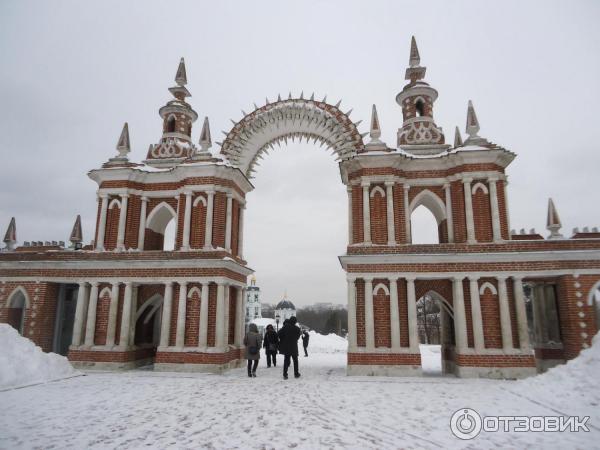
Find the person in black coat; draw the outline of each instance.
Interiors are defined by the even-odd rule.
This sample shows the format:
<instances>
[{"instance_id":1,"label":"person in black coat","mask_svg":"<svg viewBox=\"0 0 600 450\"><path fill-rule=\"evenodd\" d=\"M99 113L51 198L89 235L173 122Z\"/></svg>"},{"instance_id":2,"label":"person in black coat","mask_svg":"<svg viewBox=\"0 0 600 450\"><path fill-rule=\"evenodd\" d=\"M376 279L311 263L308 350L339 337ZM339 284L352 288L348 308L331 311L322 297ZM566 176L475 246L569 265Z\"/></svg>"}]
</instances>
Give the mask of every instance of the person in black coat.
<instances>
[{"instance_id":1,"label":"person in black coat","mask_svg":"<svg viewBox=\"0 0 600 450\"><path fill-rule=\"evenodd\" d=\"M274 367L276 367L276 359L277 351L279 343L279 338L277 333L271 324L267 325L266 330L263 341L263 346L265 350L267 361L267 367L271 367L271 361Z\"/></svg>"},{"instance_id":2,"label":"person in black coat","mask_svg":"<svg viewBox=\"0 0 600 450\"><path fill-rule=\"evenodd\" d=\"M293 360L295 378L299 378L300 374L298 370L298 341L301 335L301 331L299 327L296 326L297 320L295 316L292 316L279 331L278 335L280 343L280 350L284 355L283 379L288 379L288 369L290 365L290 359Z\"/></svg>"},{"instance_id":3,"label":"person in black coat","mask_svg":"<svg viewBox=\"0 0 600 450\"><path fill-rule=\"evenodd\" d=\"M305 329L304 329L302 334L303 350L304 348L305 357L308 357L307 349L309 341L309 336L310 338L308 331Z\"/></svg>"}]
</instances>

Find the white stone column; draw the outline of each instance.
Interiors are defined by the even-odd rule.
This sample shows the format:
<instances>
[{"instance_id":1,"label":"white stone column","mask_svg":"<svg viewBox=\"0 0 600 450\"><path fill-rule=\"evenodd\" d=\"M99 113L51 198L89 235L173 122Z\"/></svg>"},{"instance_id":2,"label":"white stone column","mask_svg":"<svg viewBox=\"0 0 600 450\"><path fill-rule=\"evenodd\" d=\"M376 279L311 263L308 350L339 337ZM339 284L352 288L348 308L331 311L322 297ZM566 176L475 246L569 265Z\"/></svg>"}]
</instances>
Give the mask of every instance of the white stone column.
<instances>
[{"instance_id":1,"label":"white stone column","mask_svg":"<svg viewBox=\"0 0 600 450\"><path fill-rule=\"evenodd\" d=\"M391 342L391 349L400 349L400 330L399 309L398 302L397 279L393 278L389 278L390 290L390 308Z\"/></svg>"},{"instance_id":2,"label":"white stone column","mask_svg":"<svg viewBox=\"0 0 600 450\"><path fill-rule=\"evenodd\" d=\"M513 277L513 289L515 301L515 305L517 320L519 341L521 350L528 351L530 350L530 344L527 318L522 279L518 277Z\"/></svg>"},{"instance_id":3,"label":"white stone column","mask_svg":"<svg viewBox=\"0 0 600 450\"><path fill-rule=\"evenodd\" d=\"M452 204L451 191L451 187L449 183L445 183L443 187L445 191L445 203L446 215L448 238L448 242L453 244L454 240L454 229L453 225Z\"/></svg>"},{"instance_id":4,"label":"white stone column","mask_svg":"<svg viewBox=\"0 0 600 450\"><path fill-rule=\"evenodd\" d=\"M185 191L185 204L184 219L183 230L182 245L181 250L190 250L190 232L192 205L192 191Z\"/></svg>"},{"instance_id":5,"label":"white stone column","mask_svg":"<svg viewBox=\"0 0 600 450\"><path fill-rule=\"evenodd\" d=\"M215 335L215 347L221 351L224 347L224 317L225 313L224 306L225 301L224 298L225 285L220 282L217 285L217 297L216 312Z\"/></svg>"},{"instance_id":6,"label":"white stone column","mask_svg":"<svg viewBox=\"0 0 600 450\"><path fill-rule=\"evenodd\" d=\"M403 199L405 218L405 223L406 243L412 243L411 226L411 213L409 201L409 195L410 185L404 184L403 187Z\"/></svg>"},{"instance_id":7,"label":"white stone column","mask_svg":"<svg viewBox=\"0 0 600 450\"><path fill-rule=\"evenodd\" d=\"M206 282L201 285L201 297L200 314L199 337L199 342L198 346L202 348L206 348L208 340L207 341L208 333L208 312L209 290L209 284Z\"/></svg>"},{"instance_id":8,"label":"white stone column","mask_svg":"<svg viewBox=\"0 0 600 450\"><path fill-rule=\"evenodd\" d=\"M505 351L513 349L513 344L511 324L510 313L506 283L506 277L497 277L498 285L498 291L500 315L501 329L503 348Z\"/></svg>"},{"instance_id":9,"label":"white stone column","mask_svg":"<svg viewBox=\"0 0 600 450\"><path fill-rule=\"evenodd\" d=\"M410 349L414 353L419 353L418 321L416 303L415 278L411 277L406 277L407 289L407 304L408 320L409 342Z\"/></svg>"},{"instance_id":10,"label":"white stone column","mask_svg":"<svg viewBox=\"0 0 600 450\"><path fill-rule=\"evenodd\" d=\"M165 348L169 347L172 304L173 286L173 282L165 282L165 293L163 303L162 319L161 324L160 347Z\"/></svg>"},{"instance_id":11,"label":"white stone column","mask_svg":"<svg viewBox=\"0 0 600 450\"><path fill-rule=\"evenodd\" d=\"M224 291L224 306L223 323L224 321L223 334L224 334L223 339L224 347L228 349L229 341L229 332L230 310L230 285L226 283Z\"/></svg>"},{"instance_id":12,"label":"white stone column","mask_svg":"<svg viewBox=\"0 0 600 450\"><path fill-rule=\"evenodd\" d=\"M236 309L235 316L236 320L235 323L235 327L234 346L239 348L242 344L244 323L243 298L243 290L239 285L236 289Z\"/></svg>"},{"instance_id":13,"label":"white stone column","mask_svg":"<svg viewBox=\"0 0 600 450\"><path fill-rule=\"evenodd\" d=\"M179 233L180 219L179 221L181 202L180 195L178 195L174 196L174 198L177 202L176 215L174 219L175 225L175 237L174 241L175 241L173 250L177 250L177 238Z\"/></svg>"},{"instance_id":14,"label":"white stone column","mask_svg":"<svg viewBox=\"0 0 600 450\"><path fill-rule=\"evenodd\" d=\"M372 278L365 278L365 336L366 346L367 350L372 350L375 348L374 325L373 291Z\"/></svg>"},{"instance_id":15,"label":"white stone column","mask_svg":"<svg viewBox=\"0 0 600 450\"><path fill-rule=\"evenodd\" d=\"M458 353L462 353L466 349L468 345L466 323L466 318L464 300L463 280L459 277L453 278L453 306L454 312L455 334L456 346Z\"/></svg>"},{"instance_id":16,"label":"white stone column","mask_svg":"<svg viewBox=\"0 0 600 450\"><path fill-rule=\"evenodd\" d=\"M246 207L245 203L240 205L239 213L238 236L238 256L243 259L243 246L244 224L244 214Z\"/></svg>"},{"instance_id":17,"label":"white stone column","mask_svg":"<svg viewBox=\"0 0 600 450\"><path fill-rule=\"evenodd\" d=\"M129 337L128 344L130 347L134 345L135 341L135 337L136 317L138 308L137 307L138 303L139 287L138 285L133 285L132 290L132 304L130 310L130 320Z\"/></svg>"},{"instance_id":18,"label":"white stone column","mask_svg":"<svg viewBox=\"0 0 600 450\"><path fill-rule=\"evenodd\" d=\"M349 350L354 350L357 346L357 336L356 313L356 299L355 278L348 276L347 278L348 322L348 334Z\"/></svg>"},{"instance_id":19,"label":"white stone column","mask_svg":"<svg viewBox=\"0 0 600 450\"><path fill-rule=\"evenodd\" d=\"M478 277L470 276L469 278L471 310L473 330L474 346L475 350L479 353L483 351L485 347L480 299L479 290Z\"/></svg>"},{"instance_id":20,"label":"white stone column","mask_svg":"<svg viewBox=\"0 0 600 450\"><path fill-rule=\"evenodd\" d=\"M82 281L79 285L77 299L75 316L73 329L72 346L77 347L81 345L83 327L83 323L84 315L86 308L86 283Z\"/></svg>"},{"instance_id":21,"label":"white stone column","mask_svg":"<svg viewBox=\"0 0 600 450\"><path fill-rule=\"evenodd\" d=\"M229 252L231 252L232 230L232 215L233 197L233 193L227 193L226 214L225 242L225 249Z\"/></svg>"},{"instance_id":22,"label":"white stone column","mask_svg":"<svg viewBox=\"0 0 600 450\"><path fill-rule=\"evenodd\" d=\"M141 198L142 204L141 202L141 207L140 220L138 234L138 250L142 251L144 248L146 221L147 209L148 197L142 196Z\"/></svg>"},{"instance_id":23,"label":"white stone column","mask_svg":"<svg viewBox=\"0 0 600 450\"><path fill-rule=\"evenodd\" d=\"M394 202L393 191L394 181L385 181L386 191L386 197L387 203L386 207L387 217L387 227L388 241L388 245L396 245L395 233L394 210Z\"/></svg>"},{"instance_id":24,"label":"white stone column","mask_svg":"<svg viewBox=\"0 0 600 450\"><path fill-rule=\"evenodd\" d=\"M214 208L214 201L215 191L207 191L207 210L206 217L205 240L205 244L204 246L207 251L213 248L212 243L213 218Z\"/></svg>"},{"instance_id":25,"label":"white stone column","mask_svg":"<svg viewBox=\"0 0 600 450\"><path fill-rule=\"evenodd\" d=\"M97 303L98 297L98 282L91 282L90 294L89 298L85 337L85 347L92 347L94 343L96 320Z\"/></svg>"},{"instance_id":26,"label":"white stone column","mask_svg":"<svg viewBox=\"0 0 600 450\"><path fill-rule=\"evenodd\" d=\"M500 220L498 200L497 193L497 179L493 178L488 179L489 187L490 201L491 213L492 217L491 218L492 223L493 239L496 243L502 241L501 234Z\"/></svg>"},{"instance_id":27,"label":"white stone column","mask_svg":"<svg viewBox=\"0 0 600 450\"><path fill-rule=\"evenodd\" d=\"M97 250L102 251L104 250L104 244L106 223L108 204L108 194L100 194L101 202L101 208L99 221L98 225L98 229L96 247Z\"/></svg>"},{"instance_id":28,"label":"white stone column","mask_svg":"<svg viewBox=\"0 0 600 450\"><path fill-rule=\"evenodd\" d=\"M125 194L121 196L121 205L119 215L118 231L117 240L116 250L121 251L125 250L125 243L124 245L127 217L128 201L129 195Z\"/></svg>"},{"instance_id":29,"label":"white stone column","mask_svg":"<svg viewBox=\"0 0 600 450\"><path fill-rule=\"evenodd\" d=\"M471 182L471 178L465 178L461 181L463 181L464 194L465 206L465 213L467 229L467 243L476 243L475 234L475 230L473 212L472 201Z\"/></svg>"},{"instance_id":30,"label":"white stone column","mask_svg":"<svg viewBox=\"0 0 600 450\"><path fill-rule=\"evenodd\" d=\"M106 346L114 346L115 342L116 328L117 316L118 312L119 294L119 282L113 282L111 290L111 296L108 316L107 333L106 342Z\"/></svg>"},{"instance_id":31,"label":"white stone column","mask_svg":"<svg viewBox=\"0 0 600 450\"><path fill-rule=\"evenodd\" d=\"M184 348L185 334L186 315L187 299L187 282L184 281L179 284L179 293L178 306L176 328L176 339L175 346L179 348Z\"/></svg>"},{"instance_id":32,"label":"white stone column","mask_svg":"<svg viewBox=\"0 0 600 450\"><path fill-rule=\"evenodd\" d=\"M348 205L348 243L350 246L353 242L353 218L352 195L352 187L350 184L348 187L347 185Z\"/></svg>"},{"instance_id":33,"label":"white stone column","mask_svg":"<svg viewBox=\"0 0 600 450\"><path fill-rule=\"evenodd\" d=\"M364 182L361 184L363 191L363 243L371 243L371 233L370 210L370 191L369 193L370 183L368 182Z\"/></svg>"},{"instance_id":34,"label":"white stone column","mask_svg":"<svg viewBox=\"0 0 600 450\"><path fill-rule=\"evenodd\" d=\"M504 201L505 213L506 220L508 232L508 239L511 240L512 238L510 232L510 218L508 202L508 195L507 190L508 180L505 178L503 182Z\"/></svg>"},{"instance_id":35,"label":"white stone column","mask_svg":"<svg viewBox=\"0 0 600 450\"><path fill-rule=\"evenodd\" d=\"M121 323L120 332L119 347L128 347L130 341L130 337L132 326L132 322L131 315L132 317L133 295L133 283L129 281L125 282L124 297L124 301L123 305Z\"/></svg>"}]
</instances>

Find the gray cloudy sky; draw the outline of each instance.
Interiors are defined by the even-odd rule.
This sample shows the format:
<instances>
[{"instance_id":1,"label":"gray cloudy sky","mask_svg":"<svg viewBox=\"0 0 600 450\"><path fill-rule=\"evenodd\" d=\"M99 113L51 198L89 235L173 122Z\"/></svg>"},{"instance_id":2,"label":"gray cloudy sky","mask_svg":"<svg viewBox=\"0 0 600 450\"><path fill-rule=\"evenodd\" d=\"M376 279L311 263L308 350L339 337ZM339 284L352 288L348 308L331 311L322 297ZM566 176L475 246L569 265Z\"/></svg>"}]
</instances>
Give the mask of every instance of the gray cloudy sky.
<instances>
[{"instance_id":1,"label":"gray cloudy sky","mask_svg":"<svg viewBox=\"0 0 600 450\"><path fill-rule=\"evenodd\" d=\"M12 215L17 218L19 240L66 240L77 213L82 215L86 241L93 235L96 185L84 174L112 156L123 122L129 121L134 160L142 160L150 143L157 143L162 129L157 109L167 101L179 58L185 56L192 104L201 117L209 115L214 141L242 114L280 92L327 94L332 103L341 98L344 112L353 107L352 119L362 119L361 131L367 131L371 105L377 103L384 141L393 146L402 112L393 98L402 88L411 35L416 35L427 79L440 93L433 115L451 143L455 124L464 129L467 101L472 98L482 127L481 135L519 154L508 170L510 177L509 197L512 227L544 229L547 198L553 196L567 233L575 226L599 226L598 190L599 156L597 112L600 101L600 2L588 1L417 2L385 1L220 2L25 1L0 1L0 225L4 231ZM265 302L276 302L287 288L289 297L299 305L322 301L345 302L345 280L336 256L344 253L347 235L347 199L333 155L306 143L290 145L267 156L253 181L257 189L248 196L245 242L247 260L256 271ZM201 119L192 133L198 141Z\"/></svg>"}]
</instances>

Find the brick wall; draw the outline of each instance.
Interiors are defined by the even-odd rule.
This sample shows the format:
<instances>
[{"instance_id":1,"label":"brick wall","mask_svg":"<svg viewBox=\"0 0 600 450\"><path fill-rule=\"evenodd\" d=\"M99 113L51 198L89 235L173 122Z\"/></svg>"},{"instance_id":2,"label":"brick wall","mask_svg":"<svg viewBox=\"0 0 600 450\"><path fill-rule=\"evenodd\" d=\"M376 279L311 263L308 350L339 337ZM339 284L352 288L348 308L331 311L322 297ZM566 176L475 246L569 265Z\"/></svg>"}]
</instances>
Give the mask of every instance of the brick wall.
<instances>
[{"instance_id":1,"label":"brick wall","mask_svg":"<svg viewBox=\"0 0 600 450\"><path fill-rule=\"evenodd\" d=\"M352 243L357 243L364 242L363 214L363 204L362 199L363 195L362 188L359 184L358 186L352 186L352 207L353 229L353 236Z\"/></svg>"},{"instance_id":2,"label":"brick wall","mask_svg":"<svg viewBox=\"0 0 600 450\"><path fill-rule=\"evenodd\" d=\"M486 288L484 292L480 296L481 311L482 315L483 329L485 344L485 348L494 348L498 349L502 348L502 336L500 320L499 300L498 295L494 295L490 288ZM480 285L486 282L490 283L497 289L497 281L493 278L481 278L479 281Z\"/></svg>"},{"instance_id":3,"label":"brick wall","mask_svg":"<svg viewBox=\"0 0 600 450\"><path fill-rule=\"evenodd\" d=\"M478 187L476 191L472 196L473 213L475 229L475 237L478 242L490 242L493 240L492 221L491 214L490 197L489 193L485 193L481 187ZM487 183L483 180L475 180L470 184L473 188L477 183L481 183L488 188Z\"/></svg>"},{"instance_id":4,"label":"brick wall","mask_svg":"<svg viewBox=\"0 0 600 450\"><path fill-rule=\"evenodd\" d=\"M197 283L188 284L188 292L193 292L192 296L187 298L186 311L186 318L185 333L184 346L190 346L194 347L198 345L199 336L200 314L201 297L199 291L192 288L196 287L201 290L201 285Z\"/></svg>"},{"instance_id":5,"label":"brick wall","mask_svg":"<svg viewBox=\"0 0 600 450\"><path fill-rule=\"evenodd\" d=\"M409 347L408 317L407 295L406 286L406 280L401 279L397 281L398 293L399 312L400 328L400 343L401 347Z\"/></svg>"},{"instance_id":6,"label":"brick wall","mask_svg":"<svg viewBox=\"0 0 600 450\"><path fill-rule=\"evenodd\" d=\"M228 340L228 344L233 344L235 341L235 328L237 309L237 290L234 286L229 286L229 314L228 333L227 332Z\"/></svg>"},{"instance_id":7,"label":"brick wall","mask_svg":"<svg viewBox=\"0 0 600 450\"><path fill-rule=\"evenodd\" d=\"M364 280L360 279L355 280L356 296L356 317L357 339L357 347L366 347L365 320L365 285Z\"/></svg>"},{"instance_id":8,"label":"brick wall","mask_svg":"<svg viewBox=\"0 0 600 450\"><path fill-rule=\"evenodd\" d=\"M116 248L116 245L118 233L118 228L120 212L120 207L115 203L112 207L107 210L105 234L104 246L106 250L112 250ZM113 198L112 197L108 199L109 205Z\"/></svg>"},{"instance_id":9,"label":"brick wall","mask_svg":"<svg viewBox=\"0 0 600 450\"><path fill-rule=\"evenodd\" d=\"M208 334L207 338L208 346L211 347L215 345L215 336L216 314L217 290L217 285L212 282L209 286L209 291L208 314Z\"/></svg>"},{"instance_id":10,"label":"brick wall","mask_svg":"<svg viewBox=\"0 0 600 450\"><path fill-rule=\"evenodd\" d=\"M391 333L390 310L390 297L382 287L378 288L373 297L374 321L375 325L374 329L375 341L375 347L384 347L391 348ZM381 283L389 289L389 281L382 279L373 279L373 286L376 287Z\"/></svg>"},{"instance_id":11,"label":"brick wall","mask_svg":"<svg viewBox=\"0 0 600 450\"><path fill-rule=\"evenodd\" d=\"M214 246L224 248L225 246L226 211L227 201L226 193L220 192L216 192L214 199L213 226L213 231L212 242Z\"/></svg>"},{"instance_id":12,"label":"brick wall","mask_svg":"<svg viewBox=\"0 0 600 450\"><path fill-rule=\"evenodd\" d=\"M381 190L385 193L385 185L371 185L371 193L374 193L370 198L370 215L371 237L371 241L376 244L387 244L387 201L385 195L382 195Z\"/></svg>"},{"instance_id":13,"label":"brick wall","mask_svg":"<svg viewBox=\"0 0 600 450\"><path fill-rule=\"evenodd\" d=\"M239 224L240 212L240 205L238 201L232 199L232 227L231 234L232 232L231 241L231 250L233 255L239 255L239 228L240 222Z\"/></svg>"},{"instance_id":14,"label":"brick wall","mask_svg":"<svg viewBox=\"0 0 600 450\"><path fill-rule=\"evenodd\" d=\"M406 214L407 207L404 203L404 192L403 185L399 184L394 184L393 188L394 208L395 213L394 218L396 238L395 238L397 243L407 243L406 228L405 218Z\"/></svg>"},{"instance_id":15,"label":"brick wall","mask_svg":"<svg viewBox=\"0 0 600 450\"><path fill-rule=\"evenodd\" d=\"M94 345L106 345L108 318L111 298L110 293L111 285L104 283L98 285L99 297L97 301L96 320L94 338ZM106 286L109 290L102 292Z\"/></svg>"},{"instance_id":16,"label":"brick wall","mask_svg":"<svg viewBox=\"0 0 600 450\"><path fill-rule=\"evenodd\" d=\"M201 249L205 244L206 221L207 215L207 208L202 201L199 201L196 206L192 209L190 233L190 247L196 249ZM203 197L207 202L206 196L202 195L198 195L194 197L194 201L199 197Z\"/></svg>"}]
</instances>

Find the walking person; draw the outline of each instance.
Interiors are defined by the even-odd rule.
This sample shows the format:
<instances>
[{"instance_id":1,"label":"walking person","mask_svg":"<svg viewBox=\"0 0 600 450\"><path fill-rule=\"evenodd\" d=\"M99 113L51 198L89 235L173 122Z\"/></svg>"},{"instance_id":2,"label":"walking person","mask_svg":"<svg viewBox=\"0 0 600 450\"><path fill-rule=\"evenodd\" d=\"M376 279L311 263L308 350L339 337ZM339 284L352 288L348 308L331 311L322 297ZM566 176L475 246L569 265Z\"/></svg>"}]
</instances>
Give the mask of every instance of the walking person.
<instances>
[{"instance_id":1,"label":"walking person","mask_svg":"<svg viewBox=\"0 0 600 450\"><path fill-rule=\"evenodd\" d=\"M267 367L271 367L271 362L275 368L276 366L276 358L279 342L279 338L272 325L267 325L265 335L263 341L263 346L265 350L267 361Z\"/></svg>"},{"instance_id":2,"label":"walking person","mask_svg":"<svg viewBox=\"0 0 600 450\"><path fill-rule=\"evenodd\" d=\"M302 340L305 357L308 357L307 348L309 343L309 339L310 337L308 331L305 329L304 328L302 335Z\"/></svg>"},{"instance_id":3,"label":"walking person","mask_svg":"<svg viewBox=\"0 0 600 450\"><path fill-rule=\"evenodd\" d=\"M293 362L294 368L294 377L298 378L301 376L298 369L298 341L301 335L301 332L300 328L296 326L297 320L295 316L292 316L279 331L278 335L280 343L280 350L284 355L283 379L288 380L288 371L290 364L290 358Z\"/></svg>"},{"instance_id":4,"label":"walking person","mask_svg":"<svg viewBox=\"0 0 600 450\"><path fill-rule=\"evenodd\" d=\"M248 377L256 377L256 371L260 357L260 350L262 342L262 336L258 331L257 324L251 323L248 327L248 331L245 336L243 341L246 348L246 358L248 362L247 368L248 370Z\"/></svg>"}]
</instances>

